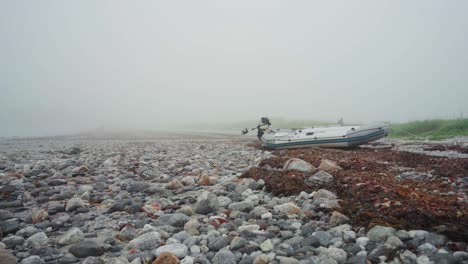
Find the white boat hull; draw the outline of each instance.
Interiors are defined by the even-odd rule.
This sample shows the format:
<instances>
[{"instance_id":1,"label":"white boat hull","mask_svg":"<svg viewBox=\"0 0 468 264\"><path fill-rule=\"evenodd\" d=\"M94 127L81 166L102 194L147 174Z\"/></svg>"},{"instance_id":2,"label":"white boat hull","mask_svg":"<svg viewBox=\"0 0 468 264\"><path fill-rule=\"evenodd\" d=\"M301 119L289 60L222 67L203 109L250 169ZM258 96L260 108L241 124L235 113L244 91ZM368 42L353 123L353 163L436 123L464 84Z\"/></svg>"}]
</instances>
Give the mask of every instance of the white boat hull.
<instances>
[{"instance_id":1,"label":"white boat hull","mask_svg":"<svg viewBox=\"0 0 468 264\"><path fill-rule=\"evenodd\" d=\"M387 136L389 131L389 126L386 124L381 123L364 126L347 126L321 127L298 129L290 129L286 130L282 129L271 130L264 134L261 139L263 146L271 149L282 148L297 148L320 147L329 147L344 148L358 146Z\"/></svg>"}]
</instances>

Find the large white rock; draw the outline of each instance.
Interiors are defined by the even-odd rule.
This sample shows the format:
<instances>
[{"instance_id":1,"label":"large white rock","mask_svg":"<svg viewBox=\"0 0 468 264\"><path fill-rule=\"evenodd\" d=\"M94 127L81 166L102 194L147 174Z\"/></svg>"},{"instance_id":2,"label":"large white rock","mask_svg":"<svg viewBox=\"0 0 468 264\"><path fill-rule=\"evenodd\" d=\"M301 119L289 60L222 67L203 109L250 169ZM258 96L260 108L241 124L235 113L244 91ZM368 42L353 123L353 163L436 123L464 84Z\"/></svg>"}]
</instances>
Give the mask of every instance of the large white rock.
<instances>
[{"instance_id":1,"label":"large white rock","mask_svg":"<svg viewBox=\"0 0 468 264\"><path fill-rule=\"evenodd\" d=\"M306 173L310 173L311 171L315 169L316 168L309 163L303 160L295 158L291 158L293 159L289 159L285 164L283 168L285 170L293 170L302 172Z\"/></svg>"}]
</instances>

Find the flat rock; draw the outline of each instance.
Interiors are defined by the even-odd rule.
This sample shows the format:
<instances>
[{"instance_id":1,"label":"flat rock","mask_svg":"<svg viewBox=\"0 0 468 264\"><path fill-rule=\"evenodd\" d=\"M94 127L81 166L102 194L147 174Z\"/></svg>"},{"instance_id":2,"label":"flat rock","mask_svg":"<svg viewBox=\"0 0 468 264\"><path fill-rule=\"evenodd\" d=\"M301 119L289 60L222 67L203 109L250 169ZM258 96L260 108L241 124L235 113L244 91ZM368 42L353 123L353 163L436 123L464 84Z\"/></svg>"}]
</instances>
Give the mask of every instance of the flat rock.
<instances>
[{"instance_id":1,"label":"flat rock","mask_svg":"<svg viewBox=\"0 0 468 264\"><path fill-rule=\"evenodd\" d=\"M103 255L104 252L102 247L97 243L93 241L87 240L74 245L70 247L69 252L75 256L76 257L81 258L85 258L91 256L99 256Z\"/></svg>"}]
</instances>

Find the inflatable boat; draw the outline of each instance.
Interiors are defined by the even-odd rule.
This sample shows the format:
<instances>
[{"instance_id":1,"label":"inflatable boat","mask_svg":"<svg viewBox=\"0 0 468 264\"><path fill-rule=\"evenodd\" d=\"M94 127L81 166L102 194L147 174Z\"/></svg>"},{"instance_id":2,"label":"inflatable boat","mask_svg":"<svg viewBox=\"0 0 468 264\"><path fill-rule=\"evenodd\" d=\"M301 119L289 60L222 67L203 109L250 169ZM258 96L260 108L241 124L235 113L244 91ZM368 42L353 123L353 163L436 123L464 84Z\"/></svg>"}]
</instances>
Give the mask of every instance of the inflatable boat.
<instances>
[{"instance_id":1,"label":"inflatable boat","mask_svg":"<svg viewBox=\"0 0 468 264\"><path fill-rule=\"evenodd\" d=\"M380 139L388 135L389 131L389 125L384 123L375 123L363 126L332 126L316 127L297 129L269 129L262 135L261 140L263 147L274 149L279 148L294 148L319 147L331 147L344 148L357 146Z\"/></svg>"}]
</instances>

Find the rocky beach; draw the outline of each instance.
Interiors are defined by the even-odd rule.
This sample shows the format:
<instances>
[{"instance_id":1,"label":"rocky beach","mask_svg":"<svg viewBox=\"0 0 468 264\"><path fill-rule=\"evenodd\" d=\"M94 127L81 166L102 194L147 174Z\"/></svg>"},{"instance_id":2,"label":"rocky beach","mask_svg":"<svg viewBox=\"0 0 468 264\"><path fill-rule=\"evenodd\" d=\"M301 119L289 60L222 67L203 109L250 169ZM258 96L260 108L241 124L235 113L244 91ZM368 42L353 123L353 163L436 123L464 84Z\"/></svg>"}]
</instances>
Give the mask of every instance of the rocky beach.
<instances>
[{"instance_id":1,"label":"rocky beach","mask_svg":"<svg viewBox=\"0 0 468 264\"><path fill-rule=\"evenodd\" d=\"M165 137L154 139L119 139L113 140L91 139L3 139L0 143L0 263L38 264L43 263L133 263L210 263L217 264L240 263L250 264L277 263L281 264L346 263L468 263L468 203L467 198L468 176L468 157L466 145L449 143L433 145L409 144L385 140L350 150L322 149L281 150L270 151L260 148L253 138L246 138L216 135Z\"/></svg>"}]
</instances>

